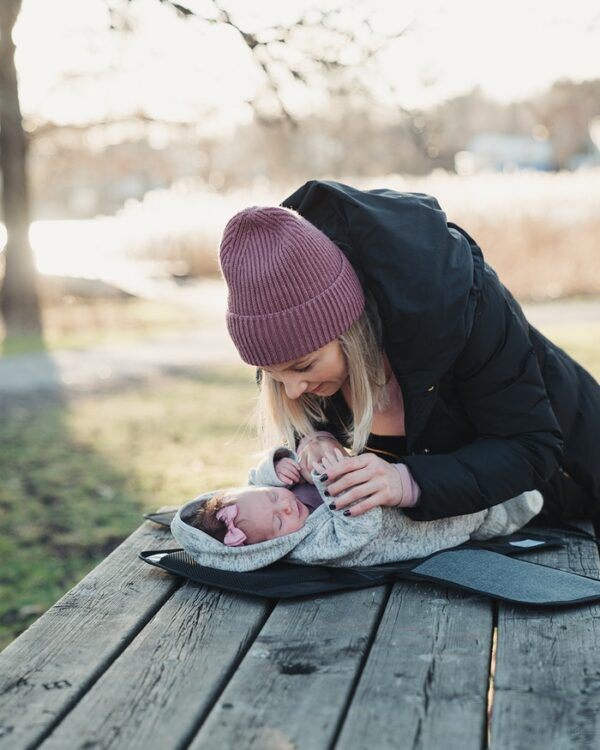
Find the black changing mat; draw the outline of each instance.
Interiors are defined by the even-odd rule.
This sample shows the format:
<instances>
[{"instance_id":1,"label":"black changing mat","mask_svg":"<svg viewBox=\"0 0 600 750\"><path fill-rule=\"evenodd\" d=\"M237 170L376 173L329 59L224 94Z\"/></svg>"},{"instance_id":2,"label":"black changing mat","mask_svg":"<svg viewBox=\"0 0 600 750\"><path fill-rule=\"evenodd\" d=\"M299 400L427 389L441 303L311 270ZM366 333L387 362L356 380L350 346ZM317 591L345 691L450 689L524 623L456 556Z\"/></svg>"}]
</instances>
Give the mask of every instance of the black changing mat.
<instances>
[{"instance_id":1,"label":"black changing mat","mask_svg":"<svg viewBox=\"0 0 600 750\"><path fill-rule=\"evenodd\" d=\"M279 561L254 571L242 572L227 571L200 565L184 549L143 551L139 557L146 562L169 572L203 584L243 594L272 598L290 598L307 595L360 588L383 584L394 580L394 571L385 570L386 566L348 569L320 566L306 566Z\"/></svg>"},{"instance_id":2,"label":"black changing mat","mask_svg":"<svg viewBox=\"0 0 600 750\"><path fill-rule=\"evenodd\" d=\"M399 576L420 581L428 581L478 593L511 603L553 607L600 601L600 580L539 564L517 559L485 549L458 548L434 554Z\"/></svg>"},{"instance_id":3,"label":"black changing mat","mask_svg":"<svg viewBox=\"0 0 600 750\"><path fill-rule=\"evenodd\" d=\"M170 527L170 525L177 512L176 510L172 511L166 511L162 512L146 513L142 516L147 520L151 521L161 526Z\"/></svg>"},{"instance_id":4,"label":"black changing mat","mask_svg":"<svg viewBox=\"0 0 600 750\"><path fill-rule=\"evenodd\" d=\"M435 553L427 558L377 566L346 568L322 566L306 566L279 561L256 571L244 572L225 571L200 565L183 550L156 550L139 553L142 560L169 572L208 585L243 594L274 598L290 598L307 595L362 588L389 583L400 579L430 582L481 594L512 603L545 606L562 606L600 600L600 581L573 573L513 558L513 553L559 546L558 536L520 533L480 543L471 542L460 547Z\"/></svg>"}]
</instances>

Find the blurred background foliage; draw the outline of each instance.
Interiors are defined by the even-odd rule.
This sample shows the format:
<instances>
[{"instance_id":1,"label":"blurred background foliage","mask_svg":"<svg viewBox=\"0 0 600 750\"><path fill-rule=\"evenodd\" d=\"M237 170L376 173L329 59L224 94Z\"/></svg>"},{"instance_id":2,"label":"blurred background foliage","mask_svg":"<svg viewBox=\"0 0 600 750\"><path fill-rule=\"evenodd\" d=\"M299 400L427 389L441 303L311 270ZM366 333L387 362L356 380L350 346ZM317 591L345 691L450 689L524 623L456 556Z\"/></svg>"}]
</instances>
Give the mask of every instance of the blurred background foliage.
<instances>
[{"instance_id":1,"label":"blurred background foliage","mask_svg":"<svg viewBox=\"0 0 600 750\"><path fill-rule=\"evenodd\" d=\"M514 292L523 299L545 299L598 292L600 271L594 238L598 236L600 185L600 65L595 51L600 38L597 4L584 0L568 9L562 3L510 2L484 10L474 1L389 4L380 0L328 0L317 7L307 0L244 2L237 0L55 0L7 0L2 7L12 8L14 52L27 160L29 232L12 256L23 258L33 245L33 263L11 281L9 243L3 305L11 288L36 276L43 295L61 297L57 277L68 278L67 291L82 288L73 279L98 279L139 296L147 278L186 280L217 273L216 246L227 216L247 203L277 203L307 178L332 178L368 187L385 185L436 194L449 215L475 236ZM10 81L3 75L3 117L9 110ZM13 304L26 305L31 296L28 288ZM10 145L2 149L5 159L19 155Z\"/></svg>"}]
</instances>

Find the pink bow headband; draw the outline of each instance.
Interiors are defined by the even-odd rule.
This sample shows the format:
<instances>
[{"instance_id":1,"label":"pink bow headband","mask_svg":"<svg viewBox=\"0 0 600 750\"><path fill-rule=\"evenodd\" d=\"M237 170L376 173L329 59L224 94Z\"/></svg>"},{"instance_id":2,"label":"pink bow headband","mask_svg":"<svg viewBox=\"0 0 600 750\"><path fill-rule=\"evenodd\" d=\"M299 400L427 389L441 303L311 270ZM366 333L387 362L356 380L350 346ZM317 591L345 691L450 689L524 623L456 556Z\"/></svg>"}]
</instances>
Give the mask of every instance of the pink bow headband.
<instances>
[{"instance_id":1,"label":"pink bow headband","mask_svg":"<svg viewBox=\"0 0 600 750\"><path fill-rule=\"evenodd\" d=\"M235 520L238 514L238 505L234 503L220 509L216 514L217 519L224 522L227 528L227 532L223 540L225 545L230 546L243 546L247 538L245 533L240 529L235 527Z\"/></svg>"}]
</instances>

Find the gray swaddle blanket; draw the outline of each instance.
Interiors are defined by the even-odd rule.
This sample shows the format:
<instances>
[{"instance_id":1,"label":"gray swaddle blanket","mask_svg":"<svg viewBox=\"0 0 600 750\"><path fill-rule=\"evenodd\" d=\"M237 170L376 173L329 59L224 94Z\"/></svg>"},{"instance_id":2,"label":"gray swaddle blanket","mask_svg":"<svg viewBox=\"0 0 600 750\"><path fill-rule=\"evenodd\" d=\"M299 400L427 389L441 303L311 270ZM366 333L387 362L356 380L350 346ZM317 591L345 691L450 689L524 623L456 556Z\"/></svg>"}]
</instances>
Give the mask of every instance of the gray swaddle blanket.
<instances>
[{"instance_id":1,"label":"gray swaddle blanket","mask_svg":"<svg viewBox=\"0 0 600 750\"><path fill-rule=\"evenodd\" d=\"M180 508L171 525L173 536L199 564L229 571L248 571L260 568L282 559L300 564L327 565L345 567L375 565L425 557L438 551L457 546L472 539L481 540L509 534L519 529L540 512L544 501L538 491L525 492L500 504L476 513L427 522L413 521L398 508L376 507L360 516L346 516L327 507L330 499L323 497L324 486L314 473L315 485L325 502L310 515L302 528L292 534L247 546L229 547L186 522L201 503L206 502L216 491L205 493ZM285 486L276 475L273 462L286 455L297 459L296 453L285 448L272 449L262 464L250 472L249 483L255 486Z\"/></svg>"}]
</instances>

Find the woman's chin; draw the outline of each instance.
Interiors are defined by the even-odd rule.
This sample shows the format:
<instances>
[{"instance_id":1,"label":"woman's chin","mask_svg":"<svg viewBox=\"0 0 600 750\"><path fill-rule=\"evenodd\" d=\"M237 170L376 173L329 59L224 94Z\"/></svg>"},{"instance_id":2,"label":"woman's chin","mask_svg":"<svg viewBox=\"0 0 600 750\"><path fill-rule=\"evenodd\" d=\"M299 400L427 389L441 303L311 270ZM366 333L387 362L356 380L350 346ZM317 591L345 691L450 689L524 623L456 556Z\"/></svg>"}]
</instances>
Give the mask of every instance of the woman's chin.
<instances>
[{"instance_id":1,"label":"woman's chin","mask_svg":"<svg viewBox=\"0 0 600 750\"><path fill-rule=\"evenodd\" d=\"M322 383L318 388L313 391L313 394L321 398L325 398L333 396L339 389L337 385L329 383Z\"/></svg>"}]
</instances>

